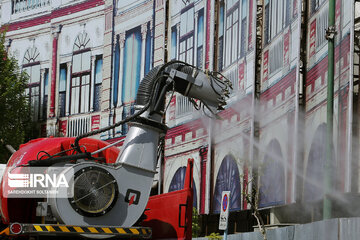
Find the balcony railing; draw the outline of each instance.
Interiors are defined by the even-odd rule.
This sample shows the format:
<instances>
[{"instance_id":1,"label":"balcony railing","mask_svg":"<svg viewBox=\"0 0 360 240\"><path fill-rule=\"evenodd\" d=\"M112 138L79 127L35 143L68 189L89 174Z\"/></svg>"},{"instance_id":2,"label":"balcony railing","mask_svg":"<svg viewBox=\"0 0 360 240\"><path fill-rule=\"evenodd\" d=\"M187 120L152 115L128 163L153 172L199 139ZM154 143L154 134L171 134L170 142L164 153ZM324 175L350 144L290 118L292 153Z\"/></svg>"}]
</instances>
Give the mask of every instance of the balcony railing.
<instances>
[{"instance_id":1,"label":"balcony railing","mask_svg":"<svg viewBox=\"0 0 360 240\"><path fill-rule=\"evenodd\" d=\"M193 109L192 103L188 100L188 98L181 95L178 95L176 101L176 116L177 118L180 117L191 114Z\"/></svg>"},{"instance_id":2,"label":"balcony railing","mask_svg":"<svg viewBox=\"0 0 360 240\"><path fill-rule=\"evenodd\" d=\"M85 117L81 117L73 118L69 119L68 123L68 127L67 136L70 137L75 137L82 134L90 131L91 123L91 117L89 116L83 116Z\"/></svg>"},{"instance_id":3,"label":"balcony railing","mask_svg":"<svg viewBox=\"0 0 360 240\"><path fill-rule=\"evenodd\" d=\"M12 0L12 14L16 14L25 12L30 11L36 9L42 8L50 5L50 0Z\"/></svg>"}]
</instances>

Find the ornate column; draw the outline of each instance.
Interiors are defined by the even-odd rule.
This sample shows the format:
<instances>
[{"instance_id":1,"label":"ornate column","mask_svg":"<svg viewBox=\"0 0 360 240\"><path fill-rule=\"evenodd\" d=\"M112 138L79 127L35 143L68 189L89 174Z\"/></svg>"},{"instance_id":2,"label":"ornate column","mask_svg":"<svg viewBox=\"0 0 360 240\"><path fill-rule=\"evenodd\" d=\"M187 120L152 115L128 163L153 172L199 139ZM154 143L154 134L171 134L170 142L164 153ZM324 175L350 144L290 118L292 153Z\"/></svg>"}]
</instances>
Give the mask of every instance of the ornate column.
<instances>
[{"instance_id":1,"label":"ornate column","mask_svg":"<svg viewBox=\"0 0 360 240\"><path fill-rule=\"evenodd\" d=\"M154 47L153 49L154 41L154 37L153 39L154 34L153 27L153 20L151 20L150 23L150 42L151 40L150 49L151 49L150 52L150 69L152 69L153 65L153 55Z\"/></svg>"},{"instance_id":2,"label":"ornate column","mask_svg":"<svg viewBox=\"0 0 360 240\"><path fill-rule=\"evenodd\" d=\"M206 191L206 174L208 155L208 146L204 146L199 149L200 161L200 175L201 173L200 182L200 197L199 202L200 208L200 213L203 214L205 213Z\"/></svg>"},{"instance_id":3,"label":"ornate column","mask_svg":"<svg viewBox=\"0 0 360 240\"><path fill-rule=\"evenodd\" d=\"M194 52L193 56L194 56L193 62L194 60L193 65L194 65L201 68L201 66L197 66L197 53L198 37L198 12L195 12L195 21L194 25L195 23L194 39Z\"/></svg>"},{"instance_id":4,"label":"ornate column","mask_svg":"<svg viewBox=\"0 0 360 240\"><path fill-rule=\"evenodd\" d=\"M67 62L67 75L66 80L67 78L66 85L66 104L65 102L66 107L65 111L65 115L68 116L70 115L69 110L70 112L70 94L71 78L71 72L72 62Z\"/></svg>"},{"instance_id":5,"label":"ornate column","mask_svg":"<svg viewBox=\"0 0 360 240\"><path fill-rule=\"evenodd\" d=\"M43 112L43 108L45 108L47 109L47 105L45 106L42 104L44 103L45 91L43 91L44 89L45 71L45 69L40 69L40 94L41 92L40 97L40 118L41 120L45 118L47 116L43 116L44 110ZM46 114L47 111L44 113Z\"/></svg>"},{"instance_id":6,"label":"ornate column","mask_svg":"<svg viewBox=\"0 0 360 240\"><path fill-rule=\"evenodd\" d=\"M205 15L206 17L205 23L204 23L206 27L205 34L205 44L204 48L205 62L205 69L213 70L211 64L212 62L210 58L212 57L211 44L214 42L211 42L211 36L212 30L211 32L211 27L213 24L212 13L210 12L214 11L212 8L212 1L210 0L206 0L206 5L205 9L206 11ZM224 33L224 44L225 42L225 31ZM211 54L210 52L211 50Z\"/></svg>"},{"instance_id":7,"label":"ornate column","mask_svg":"<svg viewBox=\"0 0 360 240\"><path fill-rule=\"evenodd\" d=\"M52 56L51 75L51 80L50 87L51 85L51 90L49 94L50 100L50 106L49 117L54 119L55 115L55 106L56 90L56 86L57 66L57 61L58 53L57 55L58 45L58 38L61 31L62 25L58 25L58 26L52 28L53 43L52 50Z\"/></svg>"},{"instance_id":8,"label":"ornate column","mask_svg":"<svg viewBox=\"0 0 360 240\"><path fill-rule=\"evenodd\" d=\"M145 50L146 42L147 26L147 22L143 24L142 23L141 28L142 41L141 50L141 64L140 81L144 77L145 61Z\"/></svg>"},{"instance_id":9,"label":"ornate column","mask_svg":"<svg viewBox=\"0 0 360 240\"><path fill-rule=\"evenodd\" d=\"M95 74L96 76L95 70L96 56L91 56L91 73L90 78L91 76L90 91L90 112L93 112L94 110L94 106L93 108L94 102L94 95L95 79Z\"/></svg>"},{"instance_id":10,"label":"ornate column","mask_svg":"<svg viewBox=\"0 0 360 240\"><path fill-rule=\"evenodd\" d=\"M118 104L121 105L122 105L121 99L122 97L122 93L123 75L124 52L125 34L125 33L120 33L119 36L119 46L120 50L119 67L119 74L118 91Z\"/></svg>"}]
</instances>

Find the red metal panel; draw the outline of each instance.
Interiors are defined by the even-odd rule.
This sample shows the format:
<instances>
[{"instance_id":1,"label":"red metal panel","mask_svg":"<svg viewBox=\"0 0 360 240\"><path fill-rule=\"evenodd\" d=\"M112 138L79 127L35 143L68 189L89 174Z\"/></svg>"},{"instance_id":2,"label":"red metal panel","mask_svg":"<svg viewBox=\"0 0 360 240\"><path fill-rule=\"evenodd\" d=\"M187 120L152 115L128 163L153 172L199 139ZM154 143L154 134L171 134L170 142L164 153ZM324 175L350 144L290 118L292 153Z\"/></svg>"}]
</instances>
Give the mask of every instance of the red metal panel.
<instances>
[{"instance_id":1,"label":"red metal panel","mask_svg":"<svg viewBox=\"0 0 360 240\"><path fill-rule=\"evenodd\" d=\"M106 142L110 143L111 144L117 141L122 140L124 140L115 145L117 147L121 147L123 145L125 138L125 136L121 136L123 137L114 138L106 140Z\"/></svg>"},{"instance_id":2,"label":"red metal panel","mask_svg":"<svg viewBox=\"0 0 360 240\"><path fill-rule=\"evenodd\" d=\"M150 197L145 211L146 219L142 222L142 226L151 227L153 231L152 239L192 239L192 208L193 198L192 181L193 163L193 159L189 159L186 172L185 179L184 189L182 190L171 192Z\"/></svg>"}]
</instances>

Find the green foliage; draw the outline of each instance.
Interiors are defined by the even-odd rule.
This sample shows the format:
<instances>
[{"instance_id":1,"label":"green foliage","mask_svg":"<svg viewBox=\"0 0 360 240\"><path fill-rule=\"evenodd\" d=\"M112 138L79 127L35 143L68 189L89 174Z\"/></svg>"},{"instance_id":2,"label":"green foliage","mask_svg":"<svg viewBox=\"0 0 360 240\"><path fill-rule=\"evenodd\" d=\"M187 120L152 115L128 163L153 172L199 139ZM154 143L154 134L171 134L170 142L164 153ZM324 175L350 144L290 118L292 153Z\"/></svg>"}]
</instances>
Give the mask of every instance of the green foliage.
<instances>
[{"instance_id":1,"label":"green foliage","mask_svg":"<svg viewBox=\"0 0 360 240\"><path fill-rule=\"evenodd\" d=\"M199 215L197 210L194 206L193 208L192 221L192 237L199 237L199 236L201 232L201 228L199 222Z\"/></svg>"},{"instance_id":2,"label":"green foliage","mask_svg":"<svg viewBox=\"0 0 360 240\"><path fill-rule=\"evenodd\" d=\"M212 233L208 236L205 236L210 240L222 239L222 235L221 237L219 233Z\"/></svg>"},{"instance_id":3,"label":"green foliage","mask_svg":"<svg viewBox=\"0 0 360 240\"><path fill-rule=\"evenodd\" d=\"M5 32L0 32L0 115L1 113L0 122L0 162L6 163L10 155L9 151L5 148L5 144L8 144L17 149L19 145L25 141L27 132L31 130L31 117L29 104L25 92L25 88L27 87L28 77L26 73L21 73L17 62L15 58L7 54L4 44L5 40Z\"/></svg>"}]
</instances>

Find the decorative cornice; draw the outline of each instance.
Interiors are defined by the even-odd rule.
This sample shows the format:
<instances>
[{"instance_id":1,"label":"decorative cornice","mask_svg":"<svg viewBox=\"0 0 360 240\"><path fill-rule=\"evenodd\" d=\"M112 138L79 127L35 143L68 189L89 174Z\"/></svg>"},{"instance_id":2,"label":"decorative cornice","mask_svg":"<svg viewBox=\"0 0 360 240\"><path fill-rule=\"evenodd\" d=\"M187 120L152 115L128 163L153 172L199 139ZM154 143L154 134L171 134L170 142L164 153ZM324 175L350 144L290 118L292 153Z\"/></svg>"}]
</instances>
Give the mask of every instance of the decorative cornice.
<instances>
[{"instance_id":1,"label":"decorative cornice","mask_svg":"<svg viewBox=\"0 0 360 240\"><path fill-rule=\"evenodd\" d=\"M61 32L62 26L61 24L60 24L56 26L52 26L51 31L52 35L56 38L58 37Z\"/></svg>"}]
</instances>

